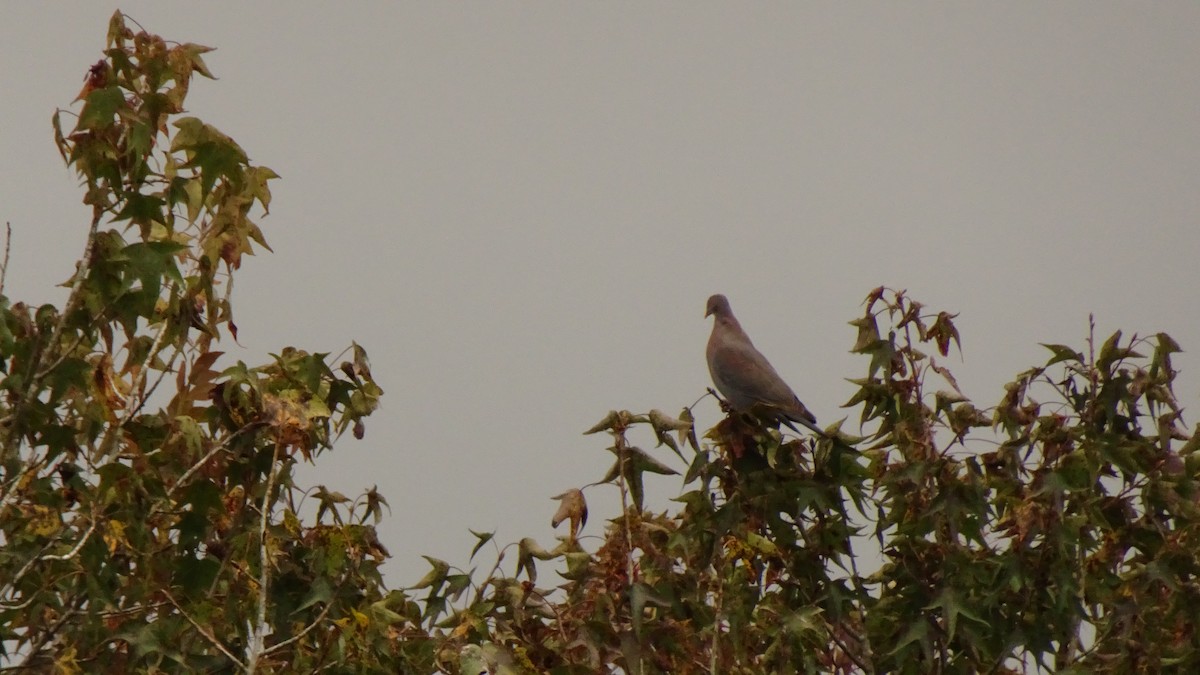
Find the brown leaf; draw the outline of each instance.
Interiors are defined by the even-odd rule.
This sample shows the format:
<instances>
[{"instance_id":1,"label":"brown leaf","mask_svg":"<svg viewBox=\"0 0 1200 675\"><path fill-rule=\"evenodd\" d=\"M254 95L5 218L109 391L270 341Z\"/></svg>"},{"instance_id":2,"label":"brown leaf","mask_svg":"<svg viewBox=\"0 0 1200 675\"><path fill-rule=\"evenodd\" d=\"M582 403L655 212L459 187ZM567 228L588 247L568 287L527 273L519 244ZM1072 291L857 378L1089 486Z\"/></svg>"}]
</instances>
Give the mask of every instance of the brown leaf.
<instances>
[{"instance_id":1,"label":"brown leaf","mask_svg":"<svg viewBox=\"0 0 1200 675\"><path fill-rule=\"evenodd\" d=\"M263 401L263 418L277 441L284 445L298 447L308 460L309 433L311 426L303 404L293 397L264 394Z\"/></svg>"},{"instance_id":2,"label":"brown leaf","mask_svg":"<svg viewBox=\"0 0 1200 675\"><path fill-rule=\"evenodd\" d=\"M939 365L931 359L930 364L931 369L940 375L946 380L959 396L966 398L953 375L947 368Z\"/></svg>"},{"instance_id":3,"label":"brown leaf","mask_svg":"<svg viewBox=\"0 0 1200 675\"><path fill-rule=\"evenodd\" d=\"M78 101L85 100L90 93L95 90L107 86L107 65L105 60L101 59L91 66L85 76L85 83L74 101Z\"/></svg>"},{"instance_id":4,"label":"brown leaf","mask_svg":"<svg viewBox=\"0 0 1200 675\"><path fill-rule=\"evenodd\" d=\"M112 356L106 353L100 356L93 370L93 379L97 392L107 405L108 412L112 417L112 411L125 409L125 398L120 389L128 390L128 385L122 381L118 381L113 370Z\"/></svg>"},{"instance_id":5,"label":"brown leaf","mask_svg":"<svg viewBox=\"0 0 1200 675\"><path fill-rule=\"evenodd\" d=\"M571 524L570 535L575 538L586 524L588 513L585 497L580 489L574 488L552 498L560 501L560 505L552 520L552 527L556 528L565 520L570 520Z\"/></svg>"},{"instance_id":6,"label":"brown leaf","mask_svg":"<svg viewBox=\"0 0 1200 675\"><path fill-rule=\"evenodd\" d=\"M601 420L591 428L584 432L584 435L592 434L611 429L617 424L619 417L617 411L612 410Z\"/></svg>"}]
</instances>

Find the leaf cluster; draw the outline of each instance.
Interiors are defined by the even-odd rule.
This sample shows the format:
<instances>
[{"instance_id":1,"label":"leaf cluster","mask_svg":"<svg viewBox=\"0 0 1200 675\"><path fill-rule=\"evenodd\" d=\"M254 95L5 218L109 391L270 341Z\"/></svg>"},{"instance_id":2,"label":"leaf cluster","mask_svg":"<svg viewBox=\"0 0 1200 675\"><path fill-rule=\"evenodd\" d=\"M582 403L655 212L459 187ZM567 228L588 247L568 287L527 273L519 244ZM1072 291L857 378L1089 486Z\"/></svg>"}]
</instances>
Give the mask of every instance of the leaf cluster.
<instances>
[{"instance_id":1,"label":"leaf cluster","mask_svg":"<svg viewBox=\"0 0 1200 675\"><path fill-rule=\"evenodd\" d=\"M64 159L80 178L92 216L81 261L65 284L70 294L63 306L31 307L0 295L0 663L36 672L126 672L315 669L354 659L367 665L399 652L392 604L404 602L385 590L378 567L388 555L373 530L387 503L373 490L355 501L320 488L310 495L293 484L293 466L332 450L334 440L348 430L360 438L382 392L373 379L365 350L354 344L336 370L327 355L286 346L265 365L232 362L216 346L237 333L232 311L233 276L245 256L268 245L255 219L268 211L273 170L252 163L234 140L195 117L182 116L193 76L211 77L198 44L173 44L138 29L118 12L111 17L104 58L88 70L77 114L64 110L53 115L54 136Z\"/></svg>"},{"instance_id":2,"label":"leaf cluster","mask_svg":"<svg viewBox=\"0 0 1200 675\"><path fill-rule=\"evenodd\" d=\"M689 409L679 417L613 411L587 433L608 432L617 461L601 482L616 484L625 500L593 551L585 549L574 530L549 552L530 540L521 542L514 576L495 568L463 604L470 574L462 573L438 595L431 629L447 628L445 654L461 653L462 671L576 673L599 672L662 673L861 672L865 673L1152 672L1200 668L1195 614L1199 526L1195 433L1185 429L1173 389L1175 344L1166 334L1126 339L1118 332L1101 343L1089 336L1085 351L1049 344L1049 361L1019 374L996 406L980 410L963 394L943 360L960 341L952 313L928 311L903 292L880 288L868 295L852 349L867 360L847 408L858 411L859 436L846 435L840 423L811 439L789 437L758 416L729 414L696 443ZM687 465L676 511L654 514L643 508L644 473L674 473L671 467L630 443L629 433L646 426ZM557 564L562 581L552 589L537 586L537 564ZM450 647L477 643L489 648L482 653Z\"/></svg>"}]
</instances>

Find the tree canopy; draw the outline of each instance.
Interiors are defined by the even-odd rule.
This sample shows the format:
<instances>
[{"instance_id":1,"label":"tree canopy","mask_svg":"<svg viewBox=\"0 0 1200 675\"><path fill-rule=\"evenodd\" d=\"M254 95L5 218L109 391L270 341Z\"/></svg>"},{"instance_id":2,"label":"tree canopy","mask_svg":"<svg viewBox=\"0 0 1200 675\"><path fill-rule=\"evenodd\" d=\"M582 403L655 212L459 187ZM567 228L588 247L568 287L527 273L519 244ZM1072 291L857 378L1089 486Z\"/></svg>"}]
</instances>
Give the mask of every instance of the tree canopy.
<instances>
[{"instance_id":1,"label":"tree canopy","mask_svg":"<svg viewBox=\"0 0 1200 675\"><path fill-rule=\"evenodd\" d=\"M588 432L614 460L599 482L618 486L623 503L595 536L581 536L588 517L584 486L561 494L554 524L568 527L552 547L529 538L504 546L482 532L465 565L429 558L430 572L411 586L391 589L379 572L389 553L374 531L388 503L373 489L355 498L294 483L298 462L338 462L330 453L346 432L360 439L382 393L358 344L335 356L286 346L260 366L232 360L217 347L237 338L232 281L245 255L269 249L258 222L268 211L275 171L253 164L233 139L183 110L193 76L210 77L200 45L170 42L142 30L118 12L110 21L103 58L89 69L76 109L55 113L53 134L64 159L78 174L92 215L65 303L33 307L0 298L0 670L73 673L177 672L743 673L1197 672L1200 668L1197 630L1200 446L1173 391L1175 342L1168 336L1087 335L1082 347L1047 344L1048 360L1016 375L991 407L978 407L961 392L944 361L960 344L953 313L929 310L902 291L879 287L868 294L850 350L864 359L844 421L813 437L797 436L752 416L730 413L702 434L692 413L611 411ZM678 477L680 490L664 513L646 508L647 473Z\"/></svg>"}]
</instances>

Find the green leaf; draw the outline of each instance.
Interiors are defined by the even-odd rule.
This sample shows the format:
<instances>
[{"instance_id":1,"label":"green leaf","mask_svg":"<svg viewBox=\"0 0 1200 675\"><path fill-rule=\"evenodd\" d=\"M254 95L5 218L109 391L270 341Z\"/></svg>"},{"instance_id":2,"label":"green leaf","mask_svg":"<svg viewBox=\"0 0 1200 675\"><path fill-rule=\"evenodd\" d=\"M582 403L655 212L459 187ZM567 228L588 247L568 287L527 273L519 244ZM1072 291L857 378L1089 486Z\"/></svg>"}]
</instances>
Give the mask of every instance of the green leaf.
<instances>
[{"instance_id":1,"label":"green leaf","mask_svg":"<svg viewBox=\"0 0 1200 675\"><path fill-rule=\"evenodd\" d=\"M580 581L586 578L591 570L591 565L592 559L591 555L583 551L565 553L564 558L567 564L567 570L559 572L560 576L569 580Z\"/></svg>"},{"instance_id":2,"label":"green leaf","mask_svg":"<svg viewBox=\"0 0 1200 675\"><path fill-rule=\"evenodd\" d=\"M110 86L95 90L89 93L79 118L77 128L97 130L111 125L118 110L126 105L124 93L119 86L111 85Z\"/></svg>"},{"instance_id":3,"label":"green leaf","mask_svg":"<svg viewBox=\"0 0 1200 675\"><path fill-rule=\"evenodd\" d=\"M408 587L409 590L416 590L426 588L440 587L445 580L451 566L447 562L428 556L421 556L426 559L430 564L432 569L420 580L414 585Z\"/></svg>"},{"instance_id":4,"label":"green leaf","mask_svg":"<svg viewBox=\"0 0 1200 675\"><path fill-rule=\"evenodd\" d=\"M851 353L869 353L876 349L882 342L878 326L874 316L869 315L850 322L850 325L856 327L858 330L856 341L851 348Z\"/></svg>"},{"instance_id":5,"label":"green leaf","mask_svg":"<svg viewBox=\"0 0 1200 675\"><path fill-rule=\"evenodd\" d=\"M1048 367L1060 362L1069 361L1076 363L1083 363L1085 358L1083 354L1065 345L1055 344L1039 343L1044 347L1051 351L1054 356L1044 365Z\"/></svg>"},{"instance_id":6,"label":"green leaf","mask_svg":"<svg viewBox=\"0 0 1200 675\"><path fill-rule=\"evenodd\" d=\"M72 388L86 390L93 368L86 360L73 357L64 359L49 373L47 378L51 388L51 400L58 400L68 391ZM0 322L0 330L3 330L3 324Z\"/></svg>"},{"instance_id":7,"label":"green leaf","mask_svg":"<svg viewBox=\"0 0 1200 675\"><path fill-rule=\"evenodd\" d=\"M175 125L178 130L171 146L171 152L184 151L187 159L180 167L199 170L201 182L201 196L207 197L218 179L237 177L248 162L246 154L233 140L215 128L193 117L176 120Z\"/></svg>"},{"instance_id":8,"label":"green leaf","mask_svg":"<svg viewBox=\"0 0 1200 675\"><path fill-rule=\"evenodd\" d=\"M631 461L637 472L647 471L662 475L678 475L678 471L662 463L639 448L631 446L625 450L629 453L630 462Z\"/></svg>"},{"instance_id":9,"label":"green leaf","mask_svg":"<svg viewBox=\"0 0 1200 675\"><path fill-rule=\"evenodd\" d=\"M696 453L685 475L683 482L686 486L701 476L709 464L709 456L707 450L701 450Z\"/></svg>"},{"instance_id":10,"label":"green leaf","mask_svg":"<svg viewBox=\"0 0 1200 675\"><path fill-rule=\"evenodd\" d=\"M470 574L451 574L446 577L447 587L447 595L453 597L458 596L462 591L470 586L471 578Z\"/></svg>"},{"instance_id":11,"label":"green leaf","mask_svg":"<svg viewBox=\"0 0 1200 675\"><path fill-rule=\"evenodd\" d=\"M907 629L897 643L894 648L887 653L887 656L895 656L911 643L918 642L924 649L928 643L928 624L923 620L918 619L910 622Z\"/></svg>"},{"instance_id":12,"label":"green leaf","mask_svg":"<svg viewBox=\"0 0 1200 675\"><path fill-rule=\"evenodd\" d=\"M469 559L473 560L475 556L483 546L494 538L494 532L486 532L480 533L473 530L467 530L477 538L477 544L472 548Z\"/></svg>"},{"instance_id":13,"label":"green leaf","mask_svg":"<svg viewBox=\"0 0 1200 675\"><path fill-rule=\"evenodd\" d=\"M770 540L755 532L748 532L746 538L746 543L755 551L761 555L769 557L777 557L781 554L779 548Z\"/></svg>"},{"instance_id":14,"label":"green leaf","mask_svg":"<svg viewBox=\"0 0 1200 675\"><path fill-rule=\"evenodd\" d=\"M113 221L128 220L143 227L143 236L148 236L149 228L152 224L166 225L166 220L164 214L165 200L157 195L144 195L136 193L131 193L126 196L125 206L114 216ZM186 246L176 244L177 250L186 250Z\"/></svg>"},{"instance_id":15,"label":"green leaf","mask_svg":"<svg viewBox=\"0 0 1200 675\"><path fill-rule=\"evenodd\" d=\"M173 583L181 588L189 595L201 595L207 593L221 568L221 562L212 557L198 558L184 555L178 558L172 579Z\"/></svg>"},{"instance_id":16,"label":"green leaf","mask_svg":"<svg viewBox=\"0 0 1200 675\"><path fill-rule=\"evenodd\" d=\"M644 510L644 493L643 474L639 471L634 471L627 479L626 484L633 500L634 508L638 511Z\"/></svg>"},{"instance_id":17,"label":"green leaf","mask_svg":"<svg viewBox=\"0 0 1200 675\"><path fill-rule=\"evenodd\" d=\"M1101 348L1097 361L1097 368L1103 373L1109 373L1113 365L1127 358L1141 358L1142 355L1133 350L1131 346L1122 348L1119 343L1123 333L1118 330L1107 339Z\"/></svg>"},{"instance_id":18,"label":"green leaf","mask_svg":"<svg viewBox=\"0 0 1200 675\"><path fill-rule=\"evenodd\" d=\"M962 601L956 592L951 589L944 589L934 602L924 607L925 610L936 609L941 609L946 623L947 641L954 641L959 615L987 627L988 623L969 609Z\"/></svg>"},{"instance_id":19,"label":"green leaf","mask_svg":"<svg viewBox=\"0 0 1200 675\"><path fill-rule=\"evenodd\" d=\"M155 242L139 242L128 245L121 250L121 256L128 261L130 270L145 288L153 287L157 288L164 277L182 286L184 282L176 264L175 255L188 247L174 242L164 241Z\"/></svg>"},{"instance_id":20,"label":"green leaf","mask_svg":"<svg viewBox=\"0 0 1200 675\"><path fill-rule=\"evenodd\" d=\"M213 48L193 43L185 43L179 46L189 57L193 70L210 79L217 79L209 70L201 57L202 54L213 51Z\"/></svg>"},{"instance_id":21,"label":"green leaf","mask_svg":"<svg viewBox=\"0 0 1200 675\"><path fill-rule=\"evenodd\" d=\"M265 213L269 213L269 208L272 197L268 181L278 179L279 175L268 167L256 166L247 169L246 178L248 184L247 191L248 196L259 201L263 208ZM362 351L360 346L354 345L357 349L355 353L357 358L358 353ZM265 247L265 242L261 242Z\"/></svg>"},{"instance_id":22,"label":"green leaf","mask_svg":"<svg viewBox=\"0 0 1200 675\"><path fill-rule=\"evenodd\" d=\"M630 616L633 629L635 634L640 637L643 635L643 619L645 611L645 607L649 593L648 588L642 582L636 582L629 588L630 610Z\"/></svg>"}]
</instances>

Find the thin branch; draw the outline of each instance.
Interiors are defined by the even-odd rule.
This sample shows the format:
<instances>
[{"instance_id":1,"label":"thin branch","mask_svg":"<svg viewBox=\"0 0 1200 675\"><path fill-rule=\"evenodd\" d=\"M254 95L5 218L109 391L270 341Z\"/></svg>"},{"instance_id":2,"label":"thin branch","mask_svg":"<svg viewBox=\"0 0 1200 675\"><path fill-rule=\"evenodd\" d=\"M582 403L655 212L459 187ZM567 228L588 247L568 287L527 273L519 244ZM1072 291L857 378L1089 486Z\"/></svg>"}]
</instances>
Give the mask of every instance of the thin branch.
<instances>
[{"instance_id":1,"label":"thin branch","mask_svg":"<svg viewBox=\"0 0 1200 675\"><path fill-rule=\"evenodd\" d=\"M174 364L182 350L176 349L172 354L165 366L159 373L155 381L144 394L140 398L137 408L132 411L131 415L141 411L148 399L149 399L168 373L174 372Z\"/></svg>"},{"instance_id":2,"label":"thin branch","mask_svg":"<svg viewBox=\"0 0 1200 675\"><path fill-rule=\"evenodd\" d=\"M166 589L162 589L161 592L175 609L205 638L228 658L242 668L246 670L246 666L234 655L206 628L191 617L172 596Z\"/></svg>"},{"instance_id":3,"label":"thin branch","mask_svg":"<svg viewBox=\"0 0 1200 675\"><path fill-rule=\"evenodd\" d=\"M136 413L140 411L149 395L145 390L145 385L147 378L147 371L155 358L162 348L162 344L168 327L168 323L165 319L160 325L154 340L138 370L136 377L130 383L130 394L126 402L125 409L119 420L109 425L103 439L100 444L100 450L103 457L115 452L115 448L119 441L121 432ZM124 370L129 370L133 367L127 359ZM178 349L171 360L171 365L178 354ZM166 370L160 372L159 381L165 374ZM173 293L174 285L169 293Z\"/></svg>"},{"instance_id":4,"label":"thin branch","mask_svg":"<svg viewBox=\"0 0 1200 675\"><path fill-rule=\"evenodd\" d=\"M555 615L555 624L564 645L568 644L569 640L564 627L565 621L558 607L547 598L545 594L541 593L537 588L531 586L530 590L530 594L536 596L543 604L543 608L548 609Z\"/></svg>"},{"instance_id":5,"label":"thin branch","mask_svg":"<svg viewBox=\"0 0 1200 675\"><path fill-rule=\"evenodd\" d=\"M833 641L851 661L861 669L865 673L872 673L875 671L865 663L838 637L836 627L831 627L829 635Z\"/></svg>"},{"instance_id":6,"label":"thin branch","mask_svg":"<svg viewBox=\"0 0 1200 675\"><path fill-rule=\"evenodd\" d=\"M83 342L87 336L86 330L80 332L70 345L63 349L54 361L48 364L44 365L36 375L37 378L44 378L61 365L66 359L70 357ZM97 313L88 327L89 330L98 326L102 317L108 309L107 306L105 309Z\"/></svg>"},{"instance_id":7,"label":"thin branch","mask_svg":"<svg viewBox=\"0 0 1200 675\"><path fill-rule=\"evenodd\" d=\"M90 538L96 527L97 519L93 517L91 524L82 537L71 550L64 554L48 555L44 554L57 542L52 541L47 543L38 554L30 558L5 586L0 592L0 597L7 597L16 587L23 578L38 562L52 560L64 561L75 557ZM36 593L27 601L18 605L8 605L0 604L0 610L10 611L24 608L36 597Z\"/></svg>"},{"instance_id":8,"label":"thin branch","mask_svg":"<svg viewBox=\"0 0 1200 675\"><path fill-rule=\"evenodd\" d=\"M30 651L16 669L20 670L32 667L34 659L40 655L40 651L53 637L66 622L75 616L86 600L85 596L76 596L66 605L69 605L58 620L44 631L35 644L31 644Z\"/></svg>"},{"instance_id":9,"label":"thin branch","mask_svg":"<svg viewBox=\"0 0 1200 675\"><path fill-rule=\"evenodd\" d=\"M141 411L148 399L168 372L172 372L173 364L181 351L177 349L159 373L154 383L146 391L145 386L147 378L147 371L150 365L162 348L162 343L165 337L169 321L164 319L139 373L136 382L131 383L131 391L143 390L137 396L137 404L129 406L122 424L136 414Z\"/></svg>"},{"instance_id":10,"label":"thin branch","mask_svg":"<svg viewBox=\"0 0 1200 675\"><path fill-rule=\"evenodd\" d=\"M30 558L5 586L0 592L0 597L7 597L8 595L28 572L38 560L42 559L43 554L50 549L54 542L47 542L38 554ZM0 609L8 610L20 608L19 607L0 605Z\"/></svg>"},{"instance_id":11,"label":"thin branch","mask_svg":"<svg viewBox=\"0 0 1200 675\"><path fill-rule=\"evenodd\" d=\"M713 604L713 615L714 613L712 643L710 648L709 669L709 675L718 675L719 649L719 642L723 610L724 583L722 579L722 571L717 569L715 563L712 567L717 588ZM714 556L714 560L719 561L723 560L718 556Z\"/></svg>"},{"instance_id":12,"label":"thin branch","mask_svg":"<svg viewBox=\"0 0 1200 675\"><path fill-rule=\"evenodd\" d=\"M270 560L268 546L268 534L267 529L270 518L271 494L274 488L279 466L279 455L282 444L276 441L267 483L260 511L260 555L261 559L256 624L251 629L251 636L246 648L247 660L245 668L247 675L252 675L255 671L260 657L264 655L263 644L265 639L267 604L270 579Z\"/></svg>"},{"instance_id":13,"label":"thin branch","mask_svg":"<svg viewBox=\"0 0 1200 675\"><path fill-rule=\"evenodd\" d=\"M227 448L233 440L248 430L258 428L260 425L254 421L243 426L228 436L220 443L216 445L202 458L193 465L167 490L166 495L168 497L172 496L177 489L185 484L190 478L216 455Z\"/></svg>"},{"instance_id":14,"label":"thin branch","mask_svg":"<svg viewBox=\"0 0 1200 675\"><path fill-rule=\"evenodd\" d=\"M91 524L78 543L66 554L52 555L45 556L42 560L56 560L63 561L68 560L76 556L89 539L95 530L97 522L97 519L93 517Z\"/></svg>"},{"instance_id":15,"label":"thin branch","mask_svg":"<svg viewBox=\"0 0 1200 675\"><path fill-rule=\"evenodd\" d=\"M6 277L6 273L9 265L11 237L11 223L6 222L5 246L4 247L3 262L0 266L0 295L3 295Z\"/></svg>"},{"instance_id":16,"label":"thin branch","mask_svg":"<svg viewBox=\"0 0 1200 675\"><path fill-rule=\"evenodd\" d=\"M475 597L472 603L474 605L483 601L483 595L490 582L494 579L496 572L500 571L505 553L513 544L506 545L503 549L500 548L493 537L491 541L497 556L495 563L489 572L484 582L475 587ZM470 583L475 586L473 578Z\"/></svg>"},{"instance_id":17,"label":"thin branch","mask_svg":"<svg viewBox=\"0 0 1200 675\"><path fill-rule=\"evenodd\" d=\"M330 611L332 607L332 603L326 603L325 607L312 623L311 623L298 633L292 637L268 648L263 652L263 656L269 655L297 641L316 627L323 621Z\"/></svg>"},{"instance_id":18,"label":"thin branch","mask_svg":"<svg viewBox=\"0 0 1200 675\"><path fill-rule=\"evenodd\" d=\"M0 603L0 611L9 612L18 611L24 609L33 603L39 597L37 593L32 593L24 602L17 604L8 604Z\"/></svg>"},{"instance_id":19,"label":"thin branch","mask_svg":"<svg viewBox=\"0 0 1200 675\"><path fill-rule=\"evenodd\" d=\"M122 616L139 613L144 611L157 610L172 603L166 602L157 602L141 605L135 605L127 608L98 612L96 616L103 618Z\"/></svg>"},{"instance_id":20,"label":"thin branch","mask_svg":"<svg viewBox=\"0 0 1200 675\"><path fill-rule=\"evenodd\" d=\"M7 509L18 497L20 493L17 489L26 479L29 475L39 471L42 467L44 459L36 459L30 458L29 462L23 470L19 474L6 484L0 487L0 514L3 514Z\"/></svg>"},{"instance_id":21,"label":"thin branch","mask_svg":"<svg viewBox=\"0 0 1200 675\"><path fill-rule=\"evenodd\" d=\"M616 438L617 444L619 469L618 471L620 492L622 508L622 522L626 540L626 546L627 580L631 587L634 582L634 573L632 533L629 521L628 488L625 474L626 470L626 449L627 445L622 430L621 435Z\"/></svg>"}]
</instances>

